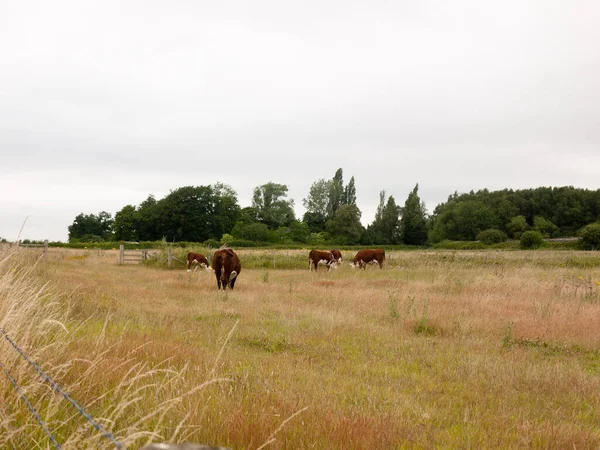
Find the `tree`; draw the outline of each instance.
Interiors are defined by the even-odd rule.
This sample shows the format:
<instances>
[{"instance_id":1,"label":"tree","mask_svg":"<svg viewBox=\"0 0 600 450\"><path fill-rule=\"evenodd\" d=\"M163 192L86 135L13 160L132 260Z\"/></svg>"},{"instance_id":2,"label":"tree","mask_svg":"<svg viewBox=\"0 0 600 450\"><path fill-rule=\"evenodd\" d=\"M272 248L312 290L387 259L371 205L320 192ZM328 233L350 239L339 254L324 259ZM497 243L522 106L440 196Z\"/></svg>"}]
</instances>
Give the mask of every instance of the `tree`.
<instances>
[{"instance_id":1,"label":"tree","mask_svg":"<svg viewBox=\"0 0 600 450\"><path fill-rule=\"evenodd\" d=\"M78 240L90 241L99 240L109 240L111 237L111 228L113 221L110 214L102 210L98 215L91 214L85 215L81 213L76 217L72 225L68 226L69 241Z\"/></svg>"},{"instance_id":2,"label":"tree","mask_svg":"<svg viewBox=\"0 0 600 450\"><path fill-rule=\"evenodd\" d=\"M339 207L343 204L342 202L344 195L343 175L343 171L340 167L336 172L333 178L329 187L329 191L328 214L327 213L328 218L332 218Z\"/></svg>"},{"instance_id":3,"label":"tree","mask_svg":"<svg viewBox=\"0 0 600 450\"><path fill-rule=\"evenodd\" d=\"M429 233L429 240L434 243L444 240L475 240L478 233L481 231L492 228L496 228L500 229L499 220L495 215L493 209L480 200L474 200L458 201L454 200L440 209L439 205L437 206L432 228Z\"/></svg>"},{"instance_id":4,"label":"tree","mask_svg":"<svg viewBox=\"0 0 600 450\"><path fill-rule=\"evenodd\" d=\"M360 221L361 213L356 205L344 205L339 207L332 219L328 220L326 224L327 231L328 231L336 242L343 245L353 245L359 243L361 236L364 231L364 229Z\"/></svg>"},{"instance_id":5,"label":"tree","mask_svg":"<svg viewBox=\"0 0 600 450\"><path fill-rule=\"evenodd\" d=\"M116 241L137 241L139 238L138 232L139 222L138 212L135 206L131 205L127 205L120 210L120 211L116 213L112 226L113 236Z\"/></svg>"},{"instance_id":6,"label":"tree","mask_svg":"<svg viewBox=\"0 0 600 450\"><path fill-rule=\"evenodd\" d=\"M182 241L203 242L211 237L220 240L224 233L230 233L233 226L240 214L240 210L235 192L227 185L219 183L214 186L190 186L182 187L170 192L166 197L154 203L154 199L144 208L140 207L140 213L144 209L148 209L146 220L146 226L155 239L165 238L170 241Z\"/></svg>"},{"instance_id":7,"label":"tree","mask_svg":"<svg viewBox=\"0 0 600 450\"><path fill-rule=\"evenodd\" d=\"M160 207L153 195L149 195L147 199L141 203L137 209L137 215L138 219L137 228L137 232L139 240L146 241L161 240L162 235L158 229L160 212Z\"/></svg>"},{"instance_id":8,"label":"tree","mask_svg":"<svg viewBox=\"0 0 600 450\"><path fill-rule=\"evenodd\" d=\"M513 217L506 227L509 235L514 239L520 239L522 233L526 231L530 228L526 220L525 216L521 215L519 216Z\"/></svg>"},{"instance_id":9,"label":"tree","mask_svg":"<svg viewBox=\"0 0 600 450\"><path fill-rule=\"evenodd\" d=\"M307 211L305 213L302 220L307 224L311 232L320 232L325 229L325 225L328 215L329 195L332 182L331 180L320 179L312 184L307 198L303 199L303 204Z\"/></svg>"},{"instance_id":10,"label":"tree","mask_svg":"<svg viewBox=\"0 0 600 450\"><path fill-rule=\"evenodd\" d=\"M600 222L596 222L598 223L593 223L586 226L579 232L580 236L578 243L581 249L586 250L600 250Z\"/></svg>"},{"instance_id":11,"label":"tree","mask_svg":"<svg viewBox=\"0 0 600 450\"><path fill-rule=\"evenodd\" d=\"M293 208L294 203L292 199L286 199L288 190L286 185L269 182L254 189L252 207L256 209L258 220L267 225L270 229L274 230L282 226L288 226L295 218L295 214Z\"/></svg>"},{"instance_id":12,"label":"tree","mask_svg":"<svg viewBox=\"0 0 600 450\"><path fill-rule=\"evenodd\" d=\"M418 195L418 184L416 184L406 201L402 213L402 217L400 221L400 233L403 242L408 245L422 245L426 244L428 238L427 221L427 214L425 204L420 199Z\"/></svg>"},{"instance_id":13,"label":"tree","mask_svg":"<svg viewBox=\"0 0 600 450\"><path fill-rule=\"evenodd\" d=\"M386 193L384 189L380 193L380 200L373 223L368 227L364 241L365 244L396 244L400 242L399 221L401 210L396 204L394 197L391 196L385 201Z\"/></svg>"},{"instance_id":14,"label":"tree","mask_svg":"<svg viewBox=\"0 0 600 450\"><path fill-rule=\"evenodd\" d=\"M308 197L303 200L303 205L309 213L318 214L326 218L328 211L329 197L332 181L331 180L319 179L311 185Z\"/></svg>"},{"instance_id":15,"label":"tree","mask_svg":"<svg viewBox=\"0 0 600 450\"><path fill-rule=\"evenodd\" d=\"M238 204L237 193L228 185L218 182L211 186L214 196L214 216L212 222L212 228L213 237L220 239L223 234L230 233L242 213Z\"/></svg>"},{"instance_id":16,"label":"tree","mask_svg":"<svg viewBox=\"0 0 600 450\"><path fill-rule=\"evenodd\" d=\"M531 230L523 233L520 239L520 249L536 249L540 247L543 243L543 239L542 235L539 231Z\"/></svg>"},{"instance_id":17,"label":"tree","mask_svg":"<svg viewBox=\"0 0 600 450\"><path fill-rule=\"evenodd\" d=\"M266 224L260 223L247 223L237 222L231 233L235 238L240 239L244 239L252 241L261 242L267 242L269 230Z\"/></svg>"},{"instance_id":18,"label":"tree","mask_svg":"<svg viewBox=\"0 0 600 450\"><path fill-rule=\"evenodd\" d=\"M345 187L344 192L344 202L342 202L346 205L351 205L356 204L356 192L354 176L352 176L347 186Z\"/></svg>"},{"instance_id":19,"label":"tree","mask_svg":"<svg viewBox=\"0 0 600 450\"><path fill-rule=\"evenodd\" d=\"M534 216L534 223L533 228L538 231L541 232L544 237L551 237L558 232L558 228L555 224L541 216Z\"/></svg>"},{"instance_id":20,"label":"tree","mask_svg":"<svg viewBox=\"0 0 600 450\"><path fill-rule=\"evenodd\" d=\"M222 233L217 236L213 229L213 225L215 213L215 200L213 192L210 186L187 186L171 191L164 199L160 200L159 222L158 227L163 236L169 241L183 241L202 242L209 238L221 239Z\"/></svg>"},{"instance_id":21,"label":"tree","mask_svg":"<svg viewBox=\"0 0 600 450\"><path fill-rule=\"evenodd\" d=\"M290 228L290 232L292 240L296 242L305 243L308 241L309 236L311 232L308 225L304 222L301 222L296 220L291 223Z\"/></svg>"}]
</instances>

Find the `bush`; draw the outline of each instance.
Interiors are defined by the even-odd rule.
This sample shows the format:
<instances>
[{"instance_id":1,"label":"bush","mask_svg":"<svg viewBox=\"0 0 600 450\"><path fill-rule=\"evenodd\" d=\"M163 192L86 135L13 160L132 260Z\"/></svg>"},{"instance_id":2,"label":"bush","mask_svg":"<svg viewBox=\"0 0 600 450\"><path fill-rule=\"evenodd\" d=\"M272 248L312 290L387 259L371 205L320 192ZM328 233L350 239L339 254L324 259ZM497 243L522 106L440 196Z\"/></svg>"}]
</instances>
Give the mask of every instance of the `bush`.
<instances>
[{"instance_id":1,"label":"bush","mask_svg":"<svg viewBox=\"0 0 600 450\"><path fill-rule=\"evenodd\" d=\"M520 244L520 249L536 249L540 247L543 243L543 239L542 234L538 231L526 231L521 235Z\"/></svg>"},{"instance_id":2,"label":"bush","mask_svg":"<svg viewBox=\"0 0 600 450\"><path fill-rule=\"evenodd\" d=\"M456 241L444 240L433 245L432 248L436 249L459 250L482 250L486 248L485 244L481 242L471 241Z\"/></svg>"},{"instance_id":3,"label":"bush","mask_svg":"<svg viewBox=\"0 0 600 450\"><path fill-rule=\"evenodd\" d=\"M478 233L475 240L481 241L487 245L490 245L503 242L507 240L507 235L503 231L496 229L488 229Z\"/></svg>"},{"instance_id":4,"label":"bush","mask_svg":"<svg viewBox=\"0 0 600 450\"><path fill-rule=\"evenodd\" d=\"M580 238L578 242L579 249L587 250L600 250L600 222L585 226L580 232Z\"/></svg>"},{"instance_id":5,"label":"bush","mask_svg":"<svg viewBox=\"0 0 600 450\"><path fill-rule=\"evenodd\" d=\"M222 245L220 241L219 241L215 239L211 238L206 240L203 242L203 245L209 248L217 248L217 249Z\"/></svg>"}]
</instances>

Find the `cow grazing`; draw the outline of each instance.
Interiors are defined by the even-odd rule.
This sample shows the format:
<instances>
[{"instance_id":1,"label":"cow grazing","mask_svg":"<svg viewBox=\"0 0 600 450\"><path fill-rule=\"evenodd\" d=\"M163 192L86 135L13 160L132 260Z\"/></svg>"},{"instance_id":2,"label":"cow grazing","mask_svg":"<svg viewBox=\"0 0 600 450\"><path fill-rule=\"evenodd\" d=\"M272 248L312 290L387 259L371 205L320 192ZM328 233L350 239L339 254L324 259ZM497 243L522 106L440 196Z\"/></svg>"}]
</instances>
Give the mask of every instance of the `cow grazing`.
<instances>
[{"instance_id":1,"label":"cow grazing","mask_svg":"<svg viewBox=\"0 0 600 450\"><path fill-rule=\"evenodd\" d=\"M327 266L328 272L333 267L335 267L336 261L332 253L329 251L311 250L309 254L309 270L312 271L314 266L314 268L317 273L319 264Z\"/></svg>"},{"instance_id":2,"label":"cow grazing","mask_svg":"<svg viewBox=\"0 0 600 450\"><path fill-rule=\"evenodd\" d=\"M228 285L233 290L238 274L241 272L241 263L237 254L230 248L222 248L214 252L212 266L216 276L218 289L222 286L224 291Z\"/></svg>"},{"instance_id":3,"label":"cow grazing","mask_svg":"<svg viewBox=\"0 0 600 450\"><path fill-rule=\"evenodd\" d=\"M367 264L373 264L377 263L381 270L385 257L385 253L384 249L366 249L357 252L351 265L352 268L357 268L355 267L366 269Z\"/></svg>"},{"instance_id":4,"label":"cow grazing","mask_svg":"<svg viewBox=\"0 0 600 450\"><path fill-rule=\"evenodd\" d=\"M191 268L192 264L197 264L193 271L196 271L199 266L208 271L212 270L211 269L209 263L206 257L202 254L191 252L187 253L187 270L189 273Z\"/></svg>"},{"instance_id":5,"label":"cow grazing","mask_svg":"<svg viewBox=\"0 0 600 450\"><path fill-rule=\"evenodd\" d=\"M335 260L338 265L341 265L342 261L342 255L340 251L341 250L334 249L330 251L332 254Z\"/></svg>"}]
</instances>

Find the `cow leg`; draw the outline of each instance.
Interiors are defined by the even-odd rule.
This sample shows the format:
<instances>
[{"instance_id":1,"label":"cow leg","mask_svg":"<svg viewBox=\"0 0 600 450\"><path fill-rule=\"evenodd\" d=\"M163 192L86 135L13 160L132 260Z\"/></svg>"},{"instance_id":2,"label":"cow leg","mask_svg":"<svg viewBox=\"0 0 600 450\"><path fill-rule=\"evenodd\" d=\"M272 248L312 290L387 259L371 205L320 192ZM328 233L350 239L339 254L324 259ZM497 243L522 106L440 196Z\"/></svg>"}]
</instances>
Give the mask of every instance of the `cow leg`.
<instances>
[{"instance_id":1,"label":"cow leg","mask_svg":"<svg viewBox=\"0 0 600 450\"><path fill-rule=\"evenodd\" d=\"M217 280L217 284L219 291L221 288L221 279L220 270L216 270L215 273L215 275Z\"/></svg>"},{"instance_id":2,"label":"cow leg","mask_svg":"<svg viewBox=\"0 0 600 450\"><path fill-rule=\"evenodd\" d=\"M233 291L234 287L237 277L236 277L230 280L230 287Z\"/></svg>"}]
</instances>

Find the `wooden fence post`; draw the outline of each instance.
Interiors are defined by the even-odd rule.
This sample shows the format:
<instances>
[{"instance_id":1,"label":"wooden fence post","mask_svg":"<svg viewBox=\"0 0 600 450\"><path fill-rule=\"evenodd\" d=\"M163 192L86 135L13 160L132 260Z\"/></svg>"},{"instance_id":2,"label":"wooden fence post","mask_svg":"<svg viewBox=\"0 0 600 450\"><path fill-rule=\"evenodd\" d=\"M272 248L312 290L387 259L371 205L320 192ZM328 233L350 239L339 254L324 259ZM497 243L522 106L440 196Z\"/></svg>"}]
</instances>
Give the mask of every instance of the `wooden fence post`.
<instances>
[{"instance_id":1,"label":"wooden fence post","mask_svg":"<svg viewBox=\"0 0 600 450\"><path fill-rule=\"evenodd\" d=\"M173 259L172 255L172 251L171 247L168 247L168 268L171 269L172 263L172 259Z\"/></svg>"},{"instance_id":2,"label":"wooden fence post","mask_svg":"<svg viewBox=\"0 0 600 450\"><path fill-rule=\"evenodd\" d=\"M124 258L124 244L122 244L120 245L119 260L119 265L123 264Z\"/></svg>"},{"instance_id":3,"label":"wooden fence post","mask_svg":"<svg viewBox=\"0 0 600 450\"><path fill-rule=\"evenodd\" d=\"M48 246L48 242L47 238L44 242L44 249L43 256L45 257L47 256Z\"/></svg>"}]
</instances>

